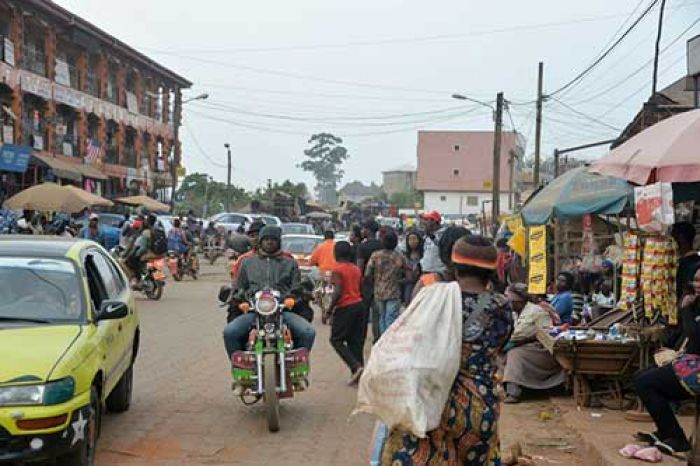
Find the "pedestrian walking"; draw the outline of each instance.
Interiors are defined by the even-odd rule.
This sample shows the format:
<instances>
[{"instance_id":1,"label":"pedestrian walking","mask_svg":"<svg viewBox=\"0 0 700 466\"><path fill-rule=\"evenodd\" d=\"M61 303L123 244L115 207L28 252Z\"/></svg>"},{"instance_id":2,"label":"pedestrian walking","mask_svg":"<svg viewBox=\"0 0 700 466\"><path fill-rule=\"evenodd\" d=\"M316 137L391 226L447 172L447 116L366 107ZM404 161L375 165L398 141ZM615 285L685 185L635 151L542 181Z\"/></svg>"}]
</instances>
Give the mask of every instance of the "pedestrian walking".
<instances>
[{"instance_id":1,"label":"pedestrian walking","mask_svg":"<svg viewBox=\"0 0 700 466\"><path fill-rule=\"evenodd\" d=\"M360 269L352 261L352 246L347 242L342 241L335 244L334 251L336 264L332 272L331 280L335 291L331 307L335 307L335 311L331 331L330 343L343 361L349 367L351 374L348 384L353 385L358 382L364 366L363 349L367 331L367 315L363 305L361 290L362 275Z\"/></svg>"},{"instance_id":2,"label":"pedestrian walking","mask_svg":"<svg viewBox=\"0 0 700 466\"><path fill-rule=\"evenodd\" d=\"M464 236L456 241L448 265L454 278L461 288L464 329L462 336L462 351L459 371L448 397L439 427L427 433L427 437L421 438L396 428L390 433L383 450L381 465L389 466L424 466L436 464L453 465L498 465L501 461L498 431L499 401L494 380L497 355L509 336L512 324L511 311L505 296L489 291L489 286L493 284L497 263L497 250L490 241L480 236Z\"/></svg>"},{"instance_id":3,"label":"pedestrian walking","mask_svg":"<svg viewBox=\"0 0 700 466\"><path fill-rule=\"evenodd\" d=\"M362 241L357 248L356 258L357 264L364 276L365 270L370 258L374 252L382 249L382 245L377 238L377 233L379 229L378 223L374 220L368 220L363 225L361 229L361 235ZM371 323L374 342L379 338L379 317L375 311L373 306L374 294L373 280L363 280L362 287L362 294L365 311L369 314L368 319Z\"/></svg>"},{"instance_id":4,"label":"pedestrian walking","mask_svg":"<svg viewBox=\"0 0 700 466\"><path fill-rule=\"evenodd\" d=\"M445 265L440 258L439 243L440 236L439 232L442 218L439 212L435 211L431 211L421 215L424 225L426 235L424 241L424 255L421 261L422 273L441 273L445 271Z\"/></svg>"},{"instance_id":5,"label":"pedestrian walking","mask_svg":"<svg viewBox=\"0 0 700 466\"><path fill-rule=\"evenodd\" d=\"M374 307L379 320L379 334L375 336L375 341L397 318L400 310L402 294L402 288L408 268L408 264L404 255L397 251L398 237L394 232L387 232L384 237L382 245L384 248L373 253L366 268L365 277L374 282Z\"/></svg>"},{"instance_id":6,"label":"pedestrian walking","mask_svg":"<svg viewBox=\"0 0 700 466\"><path fill-rule=\"evenodd\" d=\"M423 238L416 232L410 232L406 235L405 242L405 255L409 269L406 274L406 278L403 288L403 302L406 306L410 302L416 283L420 277L421 273L421 267L420 263L423 256Z\"/></svg>"}]
</instances>

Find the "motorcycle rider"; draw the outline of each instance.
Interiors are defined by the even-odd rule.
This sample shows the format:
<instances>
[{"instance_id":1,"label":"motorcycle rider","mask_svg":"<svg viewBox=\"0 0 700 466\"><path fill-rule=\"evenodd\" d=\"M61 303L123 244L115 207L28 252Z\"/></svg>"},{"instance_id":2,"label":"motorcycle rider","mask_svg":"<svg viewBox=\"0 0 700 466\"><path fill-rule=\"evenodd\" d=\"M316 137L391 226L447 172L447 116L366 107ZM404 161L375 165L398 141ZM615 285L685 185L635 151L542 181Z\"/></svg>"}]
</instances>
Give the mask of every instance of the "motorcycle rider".
<instances>
[{"instance_id":1,"label":"motorcycle rider","mask_svg":"<svg viewBox=\"0 0 700 466\"><path fill-rule=\"evenodd\" d=\"M261 231L259 237L259 247L256 254L245 259L241 263L236 282L237 294L248 299L261 290L270 289L278 291L282 298L289 296L298 286L300 279L300 272L296 261L283 253L281 247L281 228L274 226L266 226ZM255 313L238 311L242 313L228 323L224 330L224 342L229 359L237 351L243 350L249 331L256 319ZM285 310L283 316L284 323L288 326L291 331L297 347L303 347L311 351L315 337L315 329L305 319L289 310Z\"/></svg>"},{"instance_id":2,"label":"motorcycle rider","mask_svg":"<svg viewBox=\"0 0 700 466\"><path fill-rule=\"evenodd\" d=\"M94 241L104 247L106 246L105 234L103 230L99 224L99 217L97 213L92 213L89 217L89 222L87 226L83 227L79 234L80 238Z\"/></svg>"},{"instance_id":3,"label":"motorcycle rider","mask_svg":"<svg viewBox=\"0 0 700 466\"><path fill-rule=\"evenodd\" d=\"M174 251L178 256L182 256L183 260L187 258L187 253L191 244L187 234L182 228L182 222L178 219L174 219L172 228L168 234L168 251Z\"/></svg>"},{"instance_id":4,"label":"motorcycle rider","mask_svg":"<svg viewBox=\"0 0 700 466\"><path fill-rule=\"evenodd\" d=\"M151 251L151 240L157 219L154 214L149 214L146 218L141 227L131 246L124 254L125 262L133 274L131 280L132 286L136 286L140 277L142 265L147 261L158 256ZM138 222L133 222L136 224L131 227L139 227Z\"/></svg>"}]
</instances>

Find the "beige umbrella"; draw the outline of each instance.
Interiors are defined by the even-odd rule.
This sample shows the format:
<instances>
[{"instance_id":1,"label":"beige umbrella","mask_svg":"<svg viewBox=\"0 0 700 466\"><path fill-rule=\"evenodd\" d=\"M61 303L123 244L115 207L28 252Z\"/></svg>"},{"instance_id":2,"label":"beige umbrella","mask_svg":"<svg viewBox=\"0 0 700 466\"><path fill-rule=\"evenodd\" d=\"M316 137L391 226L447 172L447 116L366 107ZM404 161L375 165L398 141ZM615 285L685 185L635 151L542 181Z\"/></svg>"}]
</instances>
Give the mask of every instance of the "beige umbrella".
<instances>
[{"instance_id":1,"label":"beige umbrella","mask_svg":"<svg viewBox=\"0 0 700 466\"><path fill-rule=\"evenodd\" d=\"M102 197L86 191L82 189L72 185L67 185L63 187L76 193L88 202L90 203L90 206L109 207L113 206L115 204L113 202L107 199Z\"/></svg>"},{"instance_id":2,"label":"beige umbrella","mask_svg":"<svg viewBox=\"0 0 700 466\"><path fill-rule=\"evenodd\" d=\"M3 206L10 209L19 209L58 212L75 213L80 212L86 208L94 205L95 199L85 196L86 192L80 193L78 189L72 189L53 183L47 182L42 184L33 186L20 192L6 201Z\"/></svg>"},{"instance_id":3,"label":"beige umbrella","mask_svg":"<svg viewBox=\"0 0 700 466\"><path fill-rule=\"evenodd\" d=\"M115 199L115 202L133 206L143 206L149 210L159 212L166 212L170 210L170 206L144 195L137 196L132 196Z\"/></svg>"}]
</instances>

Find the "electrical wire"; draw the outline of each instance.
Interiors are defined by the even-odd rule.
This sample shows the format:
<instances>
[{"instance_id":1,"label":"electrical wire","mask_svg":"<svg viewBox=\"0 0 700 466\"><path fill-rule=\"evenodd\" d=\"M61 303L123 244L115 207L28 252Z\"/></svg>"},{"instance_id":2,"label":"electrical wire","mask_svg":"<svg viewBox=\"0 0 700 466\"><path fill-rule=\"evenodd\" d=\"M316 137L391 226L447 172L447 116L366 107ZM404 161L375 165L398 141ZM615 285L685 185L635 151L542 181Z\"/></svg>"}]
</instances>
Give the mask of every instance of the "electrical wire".
<instances>
[{"instance_id":1,"label":"electrical wire","mask_svg":"<svg viewBox=\"0 0 700 466\"><path fill-rule=\"evenodd\" d=\"M585 99L573 102L574 105L578 105L589 102L598 98L627 83L629 79L637 75L646 69L650 65L653 63L653 58L647 61L642 65L631 73L620 80L616 83L593 95L588 97ZM700 22L700 17L698 17L679 34L672 39L661 51L662 53L668 50L673 45L681 39ZM683 55L679 58L685 58L685 51L683 51Z\"/></svg>"},{"instance_id":2,"label":"electrical wire","mask_svg":"<svg viewBox=\"0 0 700 466\"><path fill-rule=\"evenodd\" d=\"M581 117L587 120L598 124L605 127L616 131L620 131L620 129L598 119L582 112L561 101L555 97L551 96L550 99L568 110Z\"/></svg>"},{"instance_id":3,"label":"electrical wire","mask_svg":"<svg viewBox=\"0 0 700 466\"><path fill-rule=\"evenodd\" d=\"M199 142L194 133L185 121L183 119L183 126L192 139L192 141L202 156L204 156L207 161L214 166L220 168L228 168L228 165L216 161L212 158L207 153L202 147Z\"/></svg>"},{"instance_id":4,"label":"electrical wire","mask_svg":"<svg viewBox=\"0 0 700 466\"><path fill-rule=\"evenodd\" d=\"M550 96L560 93L579 82L600 63L621 43L652 10L659 0L652 0L645 10L642 13L608 49L597 57L591 64L569 81L554 91L547 94Z\"/></svg>"}]
</instances>

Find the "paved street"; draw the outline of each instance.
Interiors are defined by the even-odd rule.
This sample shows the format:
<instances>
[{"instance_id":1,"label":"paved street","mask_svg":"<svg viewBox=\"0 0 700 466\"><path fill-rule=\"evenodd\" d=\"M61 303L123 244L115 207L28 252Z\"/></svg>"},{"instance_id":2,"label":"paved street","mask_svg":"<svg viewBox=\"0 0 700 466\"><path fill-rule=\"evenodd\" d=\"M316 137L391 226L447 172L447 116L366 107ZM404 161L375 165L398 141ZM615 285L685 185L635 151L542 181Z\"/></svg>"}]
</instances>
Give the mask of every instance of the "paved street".
<instances>
[{"instance_id":1,"label":"paved street","mask_svg":"<svg viewBox=\"0 0 700 466\"><path fill-rule=\"evenodd\" d=\"M224 353L221 334L225 313L217 307L216 295L224 276L211 274L222 270L221 260L215 269L207 268L198 283L187 279L180 283L169 282L161 302L139 301L142 326L142 348L136 365L133 403L130 412L120 415L109 414L105 418L97 464L101 466L128 465L167 466L208 464L265 465L296 465L365 464L373 423L369 417L347 418L354 404L355 390L344 385L348 374L328 343L328 327L318 324L317 344L312 363L312 386L308 391L282 403L282 431L274 435L267 431L264 414L260 407L245 407L231 394L229 370Z\"/></svg>"}]
</instances>

